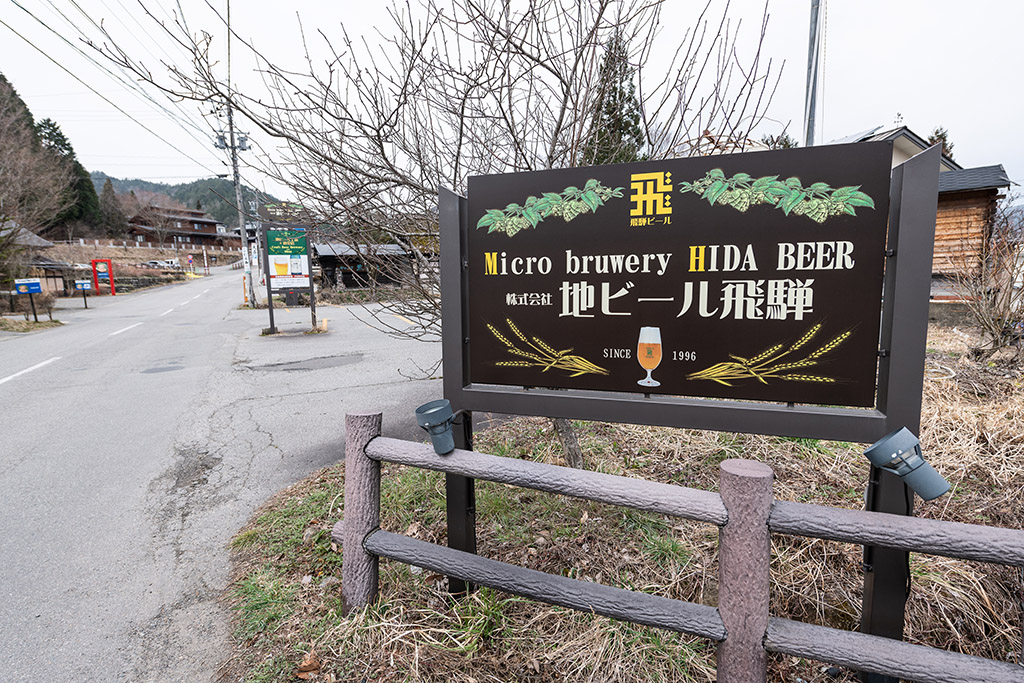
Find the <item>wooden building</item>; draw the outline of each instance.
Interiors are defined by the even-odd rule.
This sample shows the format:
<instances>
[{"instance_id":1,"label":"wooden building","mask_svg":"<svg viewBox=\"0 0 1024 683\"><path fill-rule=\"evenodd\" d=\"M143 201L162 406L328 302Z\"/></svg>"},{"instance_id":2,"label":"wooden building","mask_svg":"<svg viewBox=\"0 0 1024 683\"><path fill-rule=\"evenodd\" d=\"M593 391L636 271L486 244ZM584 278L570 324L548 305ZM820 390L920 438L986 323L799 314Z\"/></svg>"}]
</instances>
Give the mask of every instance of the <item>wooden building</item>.
<instances>
[{"instance_id":1,"label":"wooden building","mask_svg":"<svg viewBox=\"0 0 1024 683\"><path fill-rule=\"evenodd\" d=\"M952 275L978 262L985 242L990 237L996 213L997 203L1002 196L1001 191L1009 187L1010 181L1002 165L996 165L950 171L939 175L939 191L933 259L933 274Z\"/></svg>"},{"instance_id":2,"label":"wooden building","mask_svg":"<svg viewBox=\"0 0 1024 683\"><path fill-rule=\"evenodd\" d=\"M148 242L189 250L206 246L219 246L240 249L240 239L237 233L229 233L226 228L209 215L199 210L179 209L156 206L150 206L145 210L129 219L128 234L139 243Z\"/></svg>"},{"instance_id":3,"label":"wooden building","mask_svg":"<svg viewBox=\"0 0 1024 683\"><path fill-rule=\"evenodd\" d=\"M1000 193L1012 184L1001 164L965 169L945 154L940 158L937 212L932 272L938 282L954 275L968 264L975 263L992 231L998 200L1004 196ZM833 142L837 143L891 141L894 145L892 166L899 165L931 146L928 142L905 126L884 130L880 126Z\"/></svg>"}]
</instances>

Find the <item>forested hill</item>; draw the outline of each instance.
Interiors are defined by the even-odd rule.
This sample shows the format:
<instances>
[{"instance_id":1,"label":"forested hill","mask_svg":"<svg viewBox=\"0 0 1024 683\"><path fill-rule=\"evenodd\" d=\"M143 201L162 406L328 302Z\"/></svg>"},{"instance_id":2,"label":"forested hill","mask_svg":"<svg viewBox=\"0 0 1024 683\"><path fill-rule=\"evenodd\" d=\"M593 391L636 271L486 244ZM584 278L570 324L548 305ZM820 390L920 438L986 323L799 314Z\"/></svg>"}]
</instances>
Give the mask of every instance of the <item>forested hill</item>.
<instances>
[{"instance_id":1,"label":"forested hill","mask_svg":"<svg viewBox=\"0 0 1024 683\"><path fill-rule=\"evenodd\" d=\"M125 195L131 191L145 191L165 194L183 203L189 208L195 208L198 202L202 210L211 215L218 221L227 225L236 225L238 219L234 199L234 184L227 178L210 178L174 185L137 179L122 179L111 177L102 172L95 171L90 174L97 193L101 192L104 182L109 178L116 193ZM260 203L281 201L276 198L243 185L243 200L247 203L255 197Z\"/></svg>"}]
</instances>

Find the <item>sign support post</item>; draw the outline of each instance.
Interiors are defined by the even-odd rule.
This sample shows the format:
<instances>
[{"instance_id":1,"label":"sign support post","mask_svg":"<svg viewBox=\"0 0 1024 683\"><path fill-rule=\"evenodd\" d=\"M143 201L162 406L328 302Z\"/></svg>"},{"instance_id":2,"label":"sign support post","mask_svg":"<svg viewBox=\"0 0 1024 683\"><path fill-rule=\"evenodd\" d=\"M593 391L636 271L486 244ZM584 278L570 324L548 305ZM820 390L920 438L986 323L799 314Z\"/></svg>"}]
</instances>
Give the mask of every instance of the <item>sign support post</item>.
<instances>
[{"instance_id":1,"label":"sign support post","mask_svg":"<svg viewBox=\"0 0 1024 683\"><path fill-rule=\"evenodd\" d=\"M887 265L896 274L885 279L882 337L890 342L880 348L879 387L886 385L901 392L898 401L894 392L880 392L879 409L885 411L894 428L904 426L919 436L931 277L938 184L936 169L940 159L938 145L894 169L892 176ZM861 632L902 640L904 632L905 606L910 587L909 552L870 546L864 549L864 581ZM914 495L896 474L871 466L865 504L866 510L909 516L913 514ZM899 683L897 678L864 672L860 678L867 683Z\"/></svg>"},{"instance_id":2,"label":"sign support post","mask_svg":"<svg viewBox=\"0 0 1024 683\"><path fill-rule=\"evenodd\" d=\"M463 312L468 304L463 289L459 286L465 268L461 256L464 251L464 237L466 229L467 200L443 188L439 198L440 227L443 245L448 239L455 247L442 249L440 261L442 309L446 311L458 311L455 321L455 333L442 334L442 354L447 357L449 353L460 361L460 372L465 373L464 351L468 349L469 339L462 332ZM467 477L446 474L446 504L449 547L476 554L475 510L475 480ZM472 411L462 410L456 414L453 432L456 448L472 450ZM461 386L461 378L455 372L444 375L444 396L454 397L455 385ZM473 589L469 583L449 576L449 591L453 594L463 594ZM465 408L452 400L453 407L457 410Z\"/></svg>"},{"instance_id":3,"label":"sign support post","mask_svg":"<svg viewBox=\"0 0 1024 683\"><path fill-rule=\"evenodd\" d=\"M316 305L315 298L315 288L312 264L312 248L307 233L307 261L309 265L309 291L311 314L311 330L315 331L317 328Z\"/></svg>"},{"instance_id":4,"label":"sign support post","mask_svg":"<svg viewBox=\"0 0 1024 683\"><path fill-rule=\"evenodd\" d=\"M267 238L267 227L262 225L263 247L263 254L264 276L266 281L266 285L268 301L269 323L268 334L276 334L277 330L275 326L273 309L271 275L269 260L269 246Z\"/></svg>"},{"instance_id":5,"label":"sign support post","mask_svg":"<svg viewBox=\"0 0 1024 683\"><path fill-rule=\"evenodd\" d=\"M475 506L475 480L461 475L446 474L446 512L449 547L469 553L476 554ZM472 451L472 412L464 411L454 417L453 434L456 448ZM463 595L474 590L474 586L469 582L449 576L449 592L454 595Z\"/></svg>"},{"instance_id":6,"label":"sign support post","mask_svg":"<svg viewBox=\"0 0 1024 683\"><path fill-rule=\"evenodd\" d=\"M84 308L88 309L88 303L86 294L86 290L91 289L92 284L90 280L75 280L74 285L75 289L81 291L83 298Z\"/></svg>"},{"instance_id":7,"label":"sign support post","mask_svg":"<svg viewBox=\"0 0 1024 683\"><path fill-rule=\"evenodd\" d=\"M39 322L38 320L37 311L34 302L32 291L29 291L29 296L31 308L34 320L37 324Z\"/></svg>"}]
</instances>

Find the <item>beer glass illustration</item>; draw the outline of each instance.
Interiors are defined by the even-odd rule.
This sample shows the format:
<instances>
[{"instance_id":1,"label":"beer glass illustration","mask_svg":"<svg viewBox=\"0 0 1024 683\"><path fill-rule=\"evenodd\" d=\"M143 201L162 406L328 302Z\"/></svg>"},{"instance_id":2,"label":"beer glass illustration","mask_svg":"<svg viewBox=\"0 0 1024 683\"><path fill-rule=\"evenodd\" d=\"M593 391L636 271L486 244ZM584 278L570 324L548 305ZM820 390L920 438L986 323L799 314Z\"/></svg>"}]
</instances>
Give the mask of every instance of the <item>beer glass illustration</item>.
<instances>
[{"instance_id":1,"label":"beer glass illustration","mask_svg":"<svg viewBox=\"0 0 1024 683\"><path fill-rule=\"evenodd\" d=\"M282 276L289 274L289 268L290 260L288 255L274 255L272 259L275 275Z\"/></svg>"},{"instance_id":2,"label":"beer glass illustration","mask_svg":"<svg viewBox=\"0 0 1024 683\"><path fill-rule=\"evenodd\" d=\"M641 327L637 347L637 359L642 368L647 371L647 376L637 382L640 386L655 387L660 386L660 382L652 378L651 374L653 370L659 366L662 358L662 342L659 327Z\"/></svg>"}]
</instances>

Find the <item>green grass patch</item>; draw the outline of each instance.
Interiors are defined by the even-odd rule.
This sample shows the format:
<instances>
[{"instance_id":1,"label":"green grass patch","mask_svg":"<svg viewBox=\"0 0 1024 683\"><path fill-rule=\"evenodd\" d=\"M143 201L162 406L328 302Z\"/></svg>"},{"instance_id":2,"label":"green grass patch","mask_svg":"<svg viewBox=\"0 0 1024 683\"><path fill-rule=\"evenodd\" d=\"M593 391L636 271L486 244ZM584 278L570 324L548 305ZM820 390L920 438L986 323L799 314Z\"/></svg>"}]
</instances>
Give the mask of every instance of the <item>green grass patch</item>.
<instances>
[{"instance_id":1,"label":"green grass patch","mask_svg":"<svg viewBox=\"0 0 1024 683\"><path fill-rule=\"evenodd\" d=\"M260 570L239 581L234 588L236 602L233 607L238 616L235 636L243 641L272 633L294 610L296 590L287 579L266 570Z\"/></svg>"}]
</instances>

